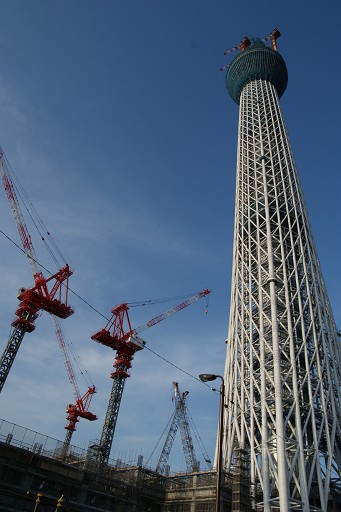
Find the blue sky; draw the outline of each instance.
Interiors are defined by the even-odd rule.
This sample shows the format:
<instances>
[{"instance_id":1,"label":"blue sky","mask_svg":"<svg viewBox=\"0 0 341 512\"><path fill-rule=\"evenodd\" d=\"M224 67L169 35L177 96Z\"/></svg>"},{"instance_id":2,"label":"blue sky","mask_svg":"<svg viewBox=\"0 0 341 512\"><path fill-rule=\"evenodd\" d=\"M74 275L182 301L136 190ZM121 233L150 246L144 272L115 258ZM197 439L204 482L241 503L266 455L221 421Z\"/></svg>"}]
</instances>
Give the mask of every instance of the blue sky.
<instances>
[{"instance_id":1,"label":"blue sky","mask_svg":"<svg viewBox=\"0 0 341 512\"><path fill-rule=\"evenodd\" d=\"M234 206L238 108L228 96L219 68L229 61L222 53L240 42L244 35L264 37L276 26L283 33L277 44L288 66L289 84L281 102L337 324L341 327L341 307L339 287L341 242L339 232L341 179L339 169L340 124L339 3L310 1L308 10L303 2L231 2L216 0L126 0L71 0L0 0L2 27L0 38L0 142L11 164L74 271L70 287L104 315L121 302L178 296L211 288L208 315L203 300L143 333L149 348L188 373L184 373L146 349L136 354L130 379L126 384L111 455L141 452L148 458L172 413L172 381L178 381L181 390L189 390L188 407L209 454L213 457L219 397L192 377L204 372L223 373L229 306ZM36 321L36 332L26 336L0 398L1 417L59 439L64 438L65 404L73 399L50 319L45 314ZM70 299L77 312L63 324L98 389L91 410L99 416L97 423L80 422L73 443L86 447L90 439L99 438L110 389L114 353L90 340L91 335L105 325L104 319L75 296ZM32 283L29 266L21 252L2 235L0 239L2 288L0 303L1 344L4 348L17 304L16 289ZM19 240L4 192L0 191L0 228L14 240ZM132 324L138 326L170 306L162 305L131 310ZM56 269L30 226L39 261L52 271ZM179 446L175 444L172 469L185 470L185 463ZM84 392L87 387L80 376L79 385Z\"/></svg>"}]
</instances>

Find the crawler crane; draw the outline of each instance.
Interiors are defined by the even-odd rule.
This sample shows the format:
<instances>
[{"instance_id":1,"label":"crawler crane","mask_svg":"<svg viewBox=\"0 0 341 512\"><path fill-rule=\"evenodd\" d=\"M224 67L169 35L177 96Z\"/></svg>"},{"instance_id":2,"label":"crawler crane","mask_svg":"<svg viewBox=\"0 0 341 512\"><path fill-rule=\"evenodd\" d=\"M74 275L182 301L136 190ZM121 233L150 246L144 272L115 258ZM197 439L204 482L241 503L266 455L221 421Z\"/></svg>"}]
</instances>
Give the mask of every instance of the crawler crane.
<instances>
[{"instance_id":1,"label":"crawler crane","mask_svg":"<svg viewBox=\"0 0 341 512\"><path fill-rule=\"evenodd\" d=\"M160 474L166 474L169 456L179 427L180 429L182 444L188 472L194 472L199 470L199 463L196 457L191 434L186 404L186 397L188 394L188 390L181 394L177 382L173 382L173 397L175 404L175 409L168 433L162 450L156 467L156 472Z\"/></svg>"},{"instance_id":2,"label":"crawler crane","mask_svg":"<svg viewBox=\"0 0 341 512\"><path fill-rule=\"evenodd\" d=\"M91 398L95 391L95 386L90 386L84 396L80 395L71 362L68 355L61 327L58 318L67 318L75 312L68 303L68 280L72 273L67 264L56 273L48 278L44 277L37 259L28 229L22 213L14 184L12 180L9 165L3 151L0 146L0 174L9 203L13 214L24 251L28 259L33 275L35 286L29 289L21 288L18 294L19 306L16 312L17 317L12 322L13 329L6 347L0 361L0 393L3 387L26 332L31 333L35 328L34 322L40 311L46 311L51 314L58 343L63 353L65 365L69 379L74 389L76 401L75 405L69 404L67 409L69 424L65 427L68 431L64 443L66 447L71 441L71 436L79 416L92 421L98 418L88 411Z\"/></svg>"},{"instance_id":3,"label":"crawler crane","mask_svg":"<svg viewBox=\"0 0 341 512\"><path fill-rule=\"evenodd\" d=\"M111 376L113 383L106 415L98 448L98 458L101 464L106 464L109 459L114 434L117 421L120 404L126 379L131 376L129 373L135 353L143 349L145 345L145 341L136 335L141 332L158 323L188 306L194 302L211 293L211 290L205 289L183 302L134 329L132 329L128 312L129 308L129 303L124 303L119 305L112 309L112 316L104 328L90 338L116 351L116 356L114 366L115 369Z\"/></svg>"}]
</instances>

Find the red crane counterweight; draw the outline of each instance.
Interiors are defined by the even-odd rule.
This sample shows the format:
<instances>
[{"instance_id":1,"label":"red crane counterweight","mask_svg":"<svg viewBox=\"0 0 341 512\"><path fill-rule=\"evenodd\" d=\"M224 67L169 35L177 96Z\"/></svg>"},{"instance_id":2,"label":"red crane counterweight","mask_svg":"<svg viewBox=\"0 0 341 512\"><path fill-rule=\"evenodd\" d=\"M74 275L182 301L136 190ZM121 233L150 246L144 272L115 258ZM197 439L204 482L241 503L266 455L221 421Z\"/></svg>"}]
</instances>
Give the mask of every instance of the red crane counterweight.
<instances>
[{"instance_id":1,"label":"red crane counterweight","mask_svg":"<svg viewBox=\"0 0 341 512\"><path fill-rule=\"evenodd\" d=\"M18 316L13 320L11 325L14 327L21 325L26 327L26 332L32 332L35 328L34 321L38 316L40 309L60 318L64 319L72 315L75 311L67 304L68 292L68 279L72 273L67 265L46 280L41 273L34 275L36 285L32 288L28 289L24 288L20 288L17 296L20 302L15 314ZM61 287L65 280L67 281L65 287L65 298L62 297L62 291ZM49 292L47 285L51 280L56 280Z\"/></svg>"},{"instance_id":2,"label":"red crane counterweight","mask_svg":"<svg viewBox=\"0 0 341 512\"><path fill-rule=\"evenodd\" d=\"M37 308L64 319L72 315L74 311L68 304L68 280L72 273L72 272L67 264L57 272L46 279L41 273L34 276L35 280L35 287L28 289L23 288L19 290L18 299L32 307ZM50 291L48 289L47 283L55 281ZM62 296L62 284L66 281L64 289L65 293L65 297Z\"/></svg>"},{"instance_id":3,"label":"red crane counterweight","mask_svg":"<svg viewBox=\"0 0 341 512\"><path fill-rule=\"evenodd\" d=\"M96 415L88 411L88 410L92 396L96 391L95 386L91 386L83 396L76 400L76 404L68 404L66 411L68 415L66 419L70 422L65 426L66 430L73 432L76 430L76 423L79 422L79 417L86 419L90 421L94 421L98 419Z\"/></svg>"}]
</instances>

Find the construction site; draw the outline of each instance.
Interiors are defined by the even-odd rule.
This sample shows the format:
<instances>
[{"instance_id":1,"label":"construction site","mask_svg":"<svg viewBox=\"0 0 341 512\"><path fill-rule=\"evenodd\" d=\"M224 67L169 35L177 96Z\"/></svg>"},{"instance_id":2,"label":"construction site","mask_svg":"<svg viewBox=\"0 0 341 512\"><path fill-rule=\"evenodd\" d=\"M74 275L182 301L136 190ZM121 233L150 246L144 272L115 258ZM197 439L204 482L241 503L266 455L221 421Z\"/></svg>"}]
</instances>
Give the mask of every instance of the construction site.
<instances>
[{"instance_id":1,"label":"construction site","mask_svg":"<svg viewBox=\"0 0 341 512\"><path fill-rule=\"evenodd\" d=\"M135 465L129 465L120 460L110 460L104 467L100 465L93 450L85 451L71 445L67 456L63 455L63 442L53 439L6 422L2 420L0 429L1 485L0 491L1 501L0 510L11 511L31 512L39 499L39 505L37 510L52 511L60 509L71 512L90 511L163 512L207 512L215 510L216 471L199 471L166 476L144 466L142 457L138 458ZM251 510L248 495L249 485L242 477L239 469L234 476L224 475L222 494L224 511L238 510L247 512ZM242 500L244 504L241 508L235 508ZM56 508L60 497L62 506Z\"/></svg>"},{"instance_id":2,"label":"construction site","mask_svg":"<svg viewBox=\"0 0 341 512\"><path fill-rule=\"evenodd\" d=\"M200 465L195 453L186 403L187 391L181 393L177 382L173 382L174 411L165 441L155 468L144 467L142 454L133 462L109 459L126 380L130 375L134 354L145 347L145 340L138 336L141 332L155 325L210 294L212 290L204 289L136 328L132 327L129 315L130 304L124 302L112 309L110 318L103 329L92 335L91 339L115 351L114 370L111 375L113 383L100 440L89 444L88 450L78 448L72 444L72 436L80 419L93 422L99 418L89 410L96 388L92 383L82 396L70 353L70 346L60 321L75 313L68 301L69 290L68 283L72 273L67 263L57 272L45 279L34 250L31 237L23 215L18 192L11 170L3 151L0 152L0 172L7 197L13 214L24 251L30 264L35 284L31 289L21 288L17 296L19 303L9 339L0 362L0 393L4 386L25 335L35 330L35 321L43 310L50 314L57 342L63 355L66 373L74 392L74 402L66 406L67 420L65 440L59 441L2 419L0 430L0 452L1 496L0 509L7 512L39 510L48 512L53 510L78 511L94 510L103 511L214 511L217 476L216 470L200 471ZM178 430L180 434L187 468L187 473L170 476L169 457ZM232 491L232 477L224 477L223 491L226 511L231 509L232 494L245 497L245 493ZM239 490L241 478L239 471L236 483ZM207 454L206 461L212 466ZM249 505L242 510L249 511Z\"/></svg>"},{"instance_id":3,"label":"construction site","mask_svg":"<svg viewBox=\"0 0 341 512\"><path fill-rule=\"evenodd\" d=\"M67 377L73 388L74 400L66 406L65 440L59 440L2 419L0 423L0 511L7 512L275 512L337 512L341 510L340 462L341 458L341 414L340 407L341 361L339 337L321 276L287 136L280 113L279 100L287 86L287 70L284 60L278 52L277 41L281 34L277 28L261 39L245 37L225 54L238 53L227 67L226 87L232 99L240 108L238 143L237 194L230 322L224 375L199 374L201 382L221 380L220 389L214 389L220 397L218 431L214 461L205 456L209 469L201 469L195 450L186 399L189 391L181 391L178 382L172 382L174 410L157 464L150 468L141 453L135 460L111 459L111 453L126 381L131 375L134 356L147 345L140 334L209 295L212 291L207 288L181 299L176 305L138 326L132 324L130 309L138 303L123 302L113 308L105 325L91 336L92 341L115 352L111 389L100 438L89 444L87 449L77 447L71 439L79 422L99 420L90 410L97 386L90 382L85 393L80 390L62 322L75 313L69 300L72 269L65 261L54 274L47 275L40 263L23 213L25 209L35 216L30 199L26 202L3 150L0 151L0 176L33 279L32 288L20 288L17 297L19 302L8 340L0 361L0 393L4 387L25 336L36 330L36 321L43 312L50 316L58 345L63 356ZM178 431L186 464L186 472L170 472L169 457ZM49 236L40 218L36 217L42 239Z\"/></svg>"}]
</instances>

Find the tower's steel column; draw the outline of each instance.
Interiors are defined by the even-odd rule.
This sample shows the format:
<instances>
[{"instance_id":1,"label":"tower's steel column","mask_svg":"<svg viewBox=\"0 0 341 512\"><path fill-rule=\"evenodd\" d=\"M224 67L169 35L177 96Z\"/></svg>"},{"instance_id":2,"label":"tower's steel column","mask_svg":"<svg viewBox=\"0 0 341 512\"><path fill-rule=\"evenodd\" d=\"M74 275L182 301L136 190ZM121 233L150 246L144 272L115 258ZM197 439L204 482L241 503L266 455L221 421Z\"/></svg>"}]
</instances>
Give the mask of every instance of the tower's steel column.
<instances>
[{"instance_id":1,"label":"tower's steel column","mask_svg":"<svg viewBox=\"0 0 341 512\"><path fill-rule=\"evenodd\" d=\"M287 72L284 60L276 51L256 39L233 60L227 73L226 84L232 99L240 105L239 122L234 247L231 304L225 373L227 405L224 420L225 432L224 463L227 470L233 469L238 449L249 453L254 505L267 512L279 509L283 512L294 510L310 511L315 510L327 511L333 480L340 478L341 462L341 352L336 328L321 271L290 145L279 104L279 97L284 93L287 83Z\"/></svg>"}]
</instances>

